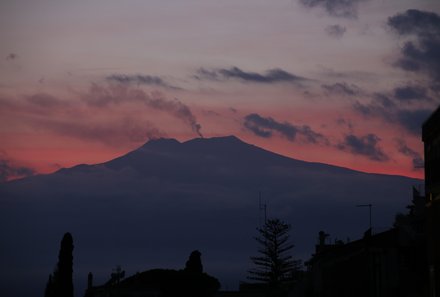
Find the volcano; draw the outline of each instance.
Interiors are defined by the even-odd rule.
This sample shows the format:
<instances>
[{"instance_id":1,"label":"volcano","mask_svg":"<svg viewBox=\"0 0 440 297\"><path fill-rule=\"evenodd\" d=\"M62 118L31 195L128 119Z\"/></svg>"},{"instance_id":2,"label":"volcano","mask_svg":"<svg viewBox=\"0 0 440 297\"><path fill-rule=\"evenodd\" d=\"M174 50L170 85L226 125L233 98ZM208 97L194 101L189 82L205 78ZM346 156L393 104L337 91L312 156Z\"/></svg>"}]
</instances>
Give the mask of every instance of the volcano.
<instances>
[{"instance_id":1,"label":"volcano","mask_svg":"<svg viewBox=\"0 0 440 297\"><path fill-rule=\"evenodd\" d=\"M251 268L249 257L257 254L256 228L262 224L265 216L279 218L292 225L293 256L297 259L307 260L312 253L320 230L330 233L333 240L358 239L369 226L368 209L354 207L358 204L372 203L373 231L384 230L392 225L396 213L403 212L411 200L412 186L422 184L421 180L398 176L365 173L334 166L297 160L276 154L246 143L233 136L203 139L199 138L183 142L172 139L152 140L128 154L101 164L76 166L62 169L52 174L35 176L0 184L0 228L2 237L0 259L3 268L0 274L0 290L3 296L42 296L48 276L56 265L60 239L65 232L72 233L74 241L74 279L76 296L83 296L89 270L94 273L96 285L109 279L112 269L120 264L128 275L154 268L182 268L189 253L196 249L202 252L204 270L221 281L223 290L237 288L239 281L246 280L247 270ZM266 212L262 211L262 204L266 205Z\"/></svg>"}]
</instances>

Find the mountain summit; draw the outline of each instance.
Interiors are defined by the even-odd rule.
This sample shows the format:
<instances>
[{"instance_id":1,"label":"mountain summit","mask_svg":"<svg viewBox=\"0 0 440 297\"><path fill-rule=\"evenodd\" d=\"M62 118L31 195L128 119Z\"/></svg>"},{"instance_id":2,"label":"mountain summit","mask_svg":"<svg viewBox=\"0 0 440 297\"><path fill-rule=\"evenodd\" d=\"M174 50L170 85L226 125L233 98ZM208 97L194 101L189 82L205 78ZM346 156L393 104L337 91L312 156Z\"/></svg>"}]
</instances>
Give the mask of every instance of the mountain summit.
<instances>
[{"instance_id":1,"label":"mountain summit","mask_svg":"<svg viewBox=\"0 0 440 297\"><path fill-rule=\"evenodd\" d=\"M306 260L311 255L319 231L323 230L333 235L333 239L359 238L368 227L368 213L354 205L373 203L373 227L378 230L391 226L396 213L403 210L411 199L411 187L421 181L404 177L369 174L323 164L300 161L276 154L246 143L233 136L205 139L199 138L184 142L171 139L156 139L123 156L101 164L77 166L61 170L53 174L32 177L0 185L0 231L3 237L0 261L9 269L0 277L5 283L1 292L13 292L3 296L24 295L31 296L33 292L42 292L48 274L52 271L55 252L52 247L67 230L75 236L74 270L77 278L83 280L89 271L94 272L96 279L105 281L115 264L121 264L128 274L159 267L181 267L180 259L185 258L189 251L197 249L203 253L206 271L220 279L223 285L234 288L240 280L245 280L249 256L253 255L257 247L254 242L255 230L262 222L264 216L259 209L259 200L267 205L267 216L282 218L292 225L292 237L295 245L294 256ZM74 288L81 288L85 283L77 283ZM21 283L30 284L26 286L13 285Z\"/></svg>"}]
</instances>

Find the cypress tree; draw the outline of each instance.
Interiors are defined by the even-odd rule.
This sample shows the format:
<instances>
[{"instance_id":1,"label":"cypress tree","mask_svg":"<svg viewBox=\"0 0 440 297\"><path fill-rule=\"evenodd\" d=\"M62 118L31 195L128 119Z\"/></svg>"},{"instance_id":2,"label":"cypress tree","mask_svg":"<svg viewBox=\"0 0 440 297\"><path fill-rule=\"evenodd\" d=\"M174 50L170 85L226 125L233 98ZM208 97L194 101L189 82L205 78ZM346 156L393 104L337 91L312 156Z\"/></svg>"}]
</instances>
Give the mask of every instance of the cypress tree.
<instances>
[{"instance_id":1,"label":"cypress tree","mask_svg":"<svg viewBox=\"0 0 440 297\"><path fill-rule=\"evenodd\" d=\"M47 284L45 293L45 297L73 297L73 250L74 248L72 235L69 233L65 233L62 239L59 253L57 266L53 274L49 276L49 280Z\"/></svg>"},{"instance_id":2,"label":"cypress tree","mask_svg":"<svg viewBox=\"0 0 440 297\"><path fill-rule=\"evenodd\" d=\"M73 247L74 249L72 235L69 233L65 233L63 237L61 244L58 260L58 264L57 271L58 272L57 279L57 286L58 296L63 297L73 297Z\"/></svg>"}]
</instances>

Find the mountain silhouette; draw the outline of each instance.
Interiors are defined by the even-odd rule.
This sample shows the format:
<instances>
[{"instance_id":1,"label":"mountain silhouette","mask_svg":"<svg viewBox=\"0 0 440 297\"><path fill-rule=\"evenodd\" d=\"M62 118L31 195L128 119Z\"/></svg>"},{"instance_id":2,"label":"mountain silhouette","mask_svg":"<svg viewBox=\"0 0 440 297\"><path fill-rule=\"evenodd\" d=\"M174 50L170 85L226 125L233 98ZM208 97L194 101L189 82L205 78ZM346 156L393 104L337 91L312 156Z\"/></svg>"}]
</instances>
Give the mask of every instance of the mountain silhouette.
<instances>
[{"instance_id":1,"label":"mountain silhouette","mask_svg":"<svg viewBox=\"0 0 440 297\"><path fill-rule=\"evenodd\" d=\"M0 260L4 268L0 274L0 291L7 296L41 295L57 254L56 245L61 235L68 231L75 237L74 270L76 297L83 294L89 270L95 274L95 283L103 283L108 280L112 267L120 263L129 274L149 269L182 267L182 261L190 251L197 249L202 252L205 271L219 279L224 288L237 288L239 280L246 280L246 272L251 266L249 258L258 248L253 238L264 217L259 208L259 196L266 203L268 217L278 217L292 225L292 240L295 245L294 257L306 260L311 255L320 229L332 234L332 239L359 238L368 227L368 210L354 205L373 203L373 229L382 230L391 226L396 212L403 212L411 200L411 187L422 182L407 177L365 173L320 163L306 162L285 157L246 143L233 136L203 139L199 138L181 143L173 139L155 139L121 157L96 165L80 165L60 170L52 174L36 176L0 184L0 229L2 236Z\"/></svg>"}]
</instances>

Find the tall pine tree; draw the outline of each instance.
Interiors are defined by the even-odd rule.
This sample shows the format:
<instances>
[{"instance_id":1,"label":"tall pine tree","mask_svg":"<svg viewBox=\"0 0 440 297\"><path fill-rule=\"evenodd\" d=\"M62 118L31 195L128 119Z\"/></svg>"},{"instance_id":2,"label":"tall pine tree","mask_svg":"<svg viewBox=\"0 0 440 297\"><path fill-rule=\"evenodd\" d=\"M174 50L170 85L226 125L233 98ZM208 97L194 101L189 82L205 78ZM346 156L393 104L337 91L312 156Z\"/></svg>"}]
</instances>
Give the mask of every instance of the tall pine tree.
<instances>
[{"instance_id":1,"label":"tall pine tree","mask_svg":"<svg viewBox=\"0 0 440 297\"><path fill-rule=\"evenodd\" d=\"M265 283L271 287L279 287L281 284L291 280L295 266L295 262L289 252L295 246L289 242L289 237L290 225L287 224L278 219L268 219L262 228L257 228L259 235L255 238L261 247L258 250L260 256L250 257L256 268L249 270L249 274L248 278L254 280Z\"/></svg>"}]
</instances>

